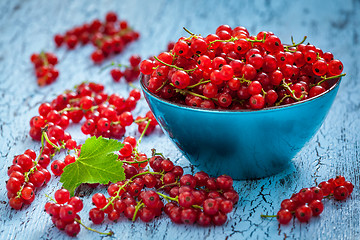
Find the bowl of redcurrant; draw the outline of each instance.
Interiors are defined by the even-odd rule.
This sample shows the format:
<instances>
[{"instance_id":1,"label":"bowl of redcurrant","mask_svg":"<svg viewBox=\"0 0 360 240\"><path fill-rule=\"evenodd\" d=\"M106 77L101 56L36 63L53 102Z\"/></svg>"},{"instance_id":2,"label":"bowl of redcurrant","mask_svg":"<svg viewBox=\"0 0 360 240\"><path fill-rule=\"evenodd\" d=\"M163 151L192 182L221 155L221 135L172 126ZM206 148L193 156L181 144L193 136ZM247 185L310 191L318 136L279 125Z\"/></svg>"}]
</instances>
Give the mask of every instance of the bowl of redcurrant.
<instances>
[{"instance_id":1,"label":"bowl of redcurrant","mask_svg":"<svg viewBox=\"0 0 360 240\"><path fill-rule=\"evenodd\" d=\"M169 50L144 61L140 65L142 90L151 110L164 132L191 163L212 175L227 174L236 179L253 179L273 175L287 168L296 154L304 147L320 128L333 103L341 81L343 66L340 60L335 60L332 53L323 51L313 45L300 43L282 44L279 38L271 32L261 32L252 37L244 27L232 28L226 25L220 25L215 33L204 37L189 32L190 36L180 38Z\"/></svg>"}]
</instances>

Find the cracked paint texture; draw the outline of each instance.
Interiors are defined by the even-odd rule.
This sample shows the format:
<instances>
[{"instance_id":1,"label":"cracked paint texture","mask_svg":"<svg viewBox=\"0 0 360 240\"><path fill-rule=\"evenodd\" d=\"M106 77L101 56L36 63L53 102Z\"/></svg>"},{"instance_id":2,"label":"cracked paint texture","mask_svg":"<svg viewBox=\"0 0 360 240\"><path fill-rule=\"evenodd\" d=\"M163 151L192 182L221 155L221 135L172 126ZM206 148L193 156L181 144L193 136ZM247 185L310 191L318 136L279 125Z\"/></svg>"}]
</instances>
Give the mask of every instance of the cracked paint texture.
<instances>
[{"instance_id":1,"label":"cracked paint texture","mask_svg":"<svg viewBox=\"0 0 360 240\"><path fill-rule=\"evenodd\" d=\"M193 32L205 35L213 33L220 24L227 24L233 27L240 25L247 27L252 35L263 30L273 31L285 42L292 36L299 41L306 35L309 41L325 51L330 51L343 62L347 76L343 78L337 97L327 118L318 132L293 160L290 168L274 176L257 180L235 181L234 186L240 195L240 199L224 226L207 228L173 224L167 217L163 216L146 225L140 221L133 223L123 218L117 223L106 222L99 226L92 226L87 217L91 204L91 192L106 192L104 188L90 189L84 186L77 190L84 200L84 209L80 214L85 223L101 231L114 230L116 239L360 239L360 196L359 192L360 176L359 152L360 128L360 59L359 35L360 31L360 0L313 1L307 0L294 2L262 0L256 1L168 1L164 0L154 1L137 0L131 1L89 1L83 0L37 1L5 0L0 3L0 173L2 180L0 186L0 239L68 239L66 235L54 227L49 216L43 212L47 194L52 195L61 186L58 178L52 178L48 185L36 192L36 199L32 204L20 211L9 210L5 184L7 169L11 164L14 155L23 153L27 148L38 149L39 143L32 141L28 135L30 118L37 114L37 108L42 102L49 101L58 94L85 80L105 83L107 93L117 92L125 97L131 89L123 82L113 84L108 71L100 71L100 67L93 65L89 58L93 47L87 46L69 52L64 48L56 49L52 40L54 34L64 32L74 26L96 18L103 19L107 11L112 10L118 13L120 18L128 20L129 24L141 33L141 40L130 45L123 53L112 60L126 64L130 55L136 53L145 58L163 51L169 41L174 41L185 34L182 29L183 25ZM279 226L275 219L262 219L259 214L276 214L282 200L304 187L308 187L340 174L354 183L355 189L350 199L343 202L324 200L325 209L322 215L313 219L307 224L291 221L289 225ZM38 88L29 55L42 50L53 51L58 56L60 76L54 84L43 88ZM154 147L183 167L187 174L199 171L187 161L158 128L153 135L143 139L140 150L150 155L150 149ZM71 135L80 142L86 140L77 126L70 126ZM82 229L78 239L99 239L103 237ZM143 99L134 111L134 116L144 115L148 108ZM139 137L136 126L128 128L127 134Z\"/></svg>"}]
</instances>

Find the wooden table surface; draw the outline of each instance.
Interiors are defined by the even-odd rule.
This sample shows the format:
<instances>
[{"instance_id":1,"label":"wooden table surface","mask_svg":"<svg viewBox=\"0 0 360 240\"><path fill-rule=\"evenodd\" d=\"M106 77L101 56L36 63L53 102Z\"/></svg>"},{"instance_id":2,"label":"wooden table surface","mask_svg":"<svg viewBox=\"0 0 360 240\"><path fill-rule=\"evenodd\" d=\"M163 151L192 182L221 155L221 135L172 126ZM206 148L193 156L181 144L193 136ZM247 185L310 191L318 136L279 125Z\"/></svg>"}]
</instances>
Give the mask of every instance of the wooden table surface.
<instances>
[{"instance_id":1,"label":"wooden table surface","mask_svg":"<svg viewBox=\"0 0 360 240\"><path fill-rule=\"evenodd\" d=\"M39 105L86 79L105 84L107 93L117 92L125 96L131 89L123 82L113 83L108 71L100 72L100 66L94 66L89 57L92 47L88 46L71 51L54 48L53 35L64 32L74 26L96 18L103 18L108 10L116 11L120 18L128 20L129 24L141 33L140 40L130 45L123 53L112 60L119 62L127 62L130 55L137 53L144 58L164 50L169 41L174 41L184 34L183 26L203 35L214 32L218 25L227 24L233 27L243 24L253 35L262 30L273 31L285 42L292 36L299 41L307 34L309 41L324 50L333 52L334 56L343 62L346 73L335 101L321 129L293 160L290 168L274 176L258 180L235 181L235 189L240 193L240 200L224 226L207 228L172 224L168 217L163 216L147 224L138 221L134 223L124 219L116 223L106 222L99 226L93 226L86 217L91 206L90 193L84 197L85 208L80 214L85 223L101 231L115 231L115 239L360 239L360 196L359 189L360 177L359 148L360 126L360 44L360 0L318 1L212 1L148 1L144 0L122 1L100 1L78 0L41 1L3 0L0 4L0 176L0 239L67 239L66 234L56 229L43 209L46 199L45 194L53 195L61 185L55 176L47 186L38 191L34 203L20 211L11 210L6 196L5 182L8 178L6 172L12 161L13 156L21 153L28 148L39 149L39 143L32 141L28 134L30 118L36 114ZM261 219L260 213L276 214L282 200L301 188L310 186L341 174L354 183L355 187L353 194L347 201L324 200L325 209L321 216L312 218L310 222L301 224L296 220L285 226L279 226L276 219ZM54 84L41 88L37 86L33 68L29 60L30 54L43 50L55 52L61 62L57 65L61 75ZM154 134L144 139L140 149L148 153L153 146L175 161L188 172L196 171L158 128ZM87 138L80 132L78 126L70 126L70 133L80 142ZM78 236L79 239L98 239L99 235L82 229ZM141 100L133 115L137 116L148 111L145 100ZM139 136L135 126L131 126L126 134Z\"/></svg>"}]
</instances>

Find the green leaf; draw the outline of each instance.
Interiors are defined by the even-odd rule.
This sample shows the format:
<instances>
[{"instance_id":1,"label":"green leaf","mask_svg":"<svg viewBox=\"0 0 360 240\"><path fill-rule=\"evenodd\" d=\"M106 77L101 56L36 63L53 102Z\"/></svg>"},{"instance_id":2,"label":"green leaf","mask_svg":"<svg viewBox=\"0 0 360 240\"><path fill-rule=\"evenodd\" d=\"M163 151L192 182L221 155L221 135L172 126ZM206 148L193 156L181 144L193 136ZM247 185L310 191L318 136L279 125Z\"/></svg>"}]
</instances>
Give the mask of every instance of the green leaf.
<instances>
[{"instance_id":1,"label":"green leaf","mask_svg":"<svg viewBox=\"0 0 360 240\"><path fill-rule=\"evenodd\" d=\"M76 188L83 183L95 183L106 184L110 182L117 182L125 179L124 170L122 166L122 162L117 161L117 155L113 153L120 150L123 146L122 142L112 139L106 139L101 137L97 138L95 136L86 140L82 146L79 158L73 163L65 167L60 179L63 184L63 187L69 190L72 196Z\"/></svg>"}]
</instances>

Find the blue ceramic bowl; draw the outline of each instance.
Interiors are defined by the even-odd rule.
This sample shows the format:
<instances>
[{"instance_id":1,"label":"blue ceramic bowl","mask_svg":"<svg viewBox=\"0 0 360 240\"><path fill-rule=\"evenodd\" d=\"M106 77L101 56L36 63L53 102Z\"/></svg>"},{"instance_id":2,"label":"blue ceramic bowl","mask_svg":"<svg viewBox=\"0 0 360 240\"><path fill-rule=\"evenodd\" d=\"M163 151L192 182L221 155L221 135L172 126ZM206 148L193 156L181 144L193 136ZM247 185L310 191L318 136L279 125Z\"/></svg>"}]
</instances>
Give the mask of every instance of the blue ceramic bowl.
<instances>
[{"instance_id":1,"label":"blue ceramic bowl","mask_svg":"<svg viewBox=\"0 0 360 240\"><path fill-rule=\"evenodd\" d=\"M251 179L264 177L278 173L288 167L292 159L315 134L322 124L335 98L341 80L334 82L331 88L319 96L304 101L283 106L273 107L261 110L243 110L237 111L209 110L186 106L174 103L160 98L146 89L147 77L141 76L141 85L146 99L154 115L164 132L175 144L191 163L200 169L214 176L226 174L235 179Z\"/></svg>"}]
</instances>

